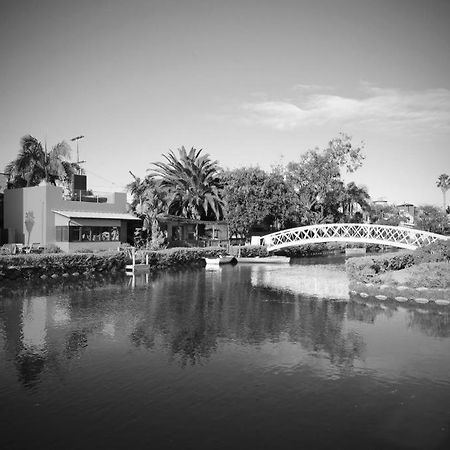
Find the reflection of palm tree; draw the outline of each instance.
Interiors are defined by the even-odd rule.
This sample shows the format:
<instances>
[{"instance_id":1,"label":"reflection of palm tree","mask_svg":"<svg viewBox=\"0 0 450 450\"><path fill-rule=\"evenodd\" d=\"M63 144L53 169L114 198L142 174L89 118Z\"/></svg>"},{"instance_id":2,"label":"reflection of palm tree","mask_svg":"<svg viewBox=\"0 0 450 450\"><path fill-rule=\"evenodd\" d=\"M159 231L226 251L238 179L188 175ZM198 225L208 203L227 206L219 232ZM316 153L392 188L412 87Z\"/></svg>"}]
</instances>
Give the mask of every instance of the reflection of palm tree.
<instances>
[{"instance_id":1,"label":"reflection of palm tree","mask_svg":"<svg viewBox=\"0 0 450 450\"><path fill-rule=\"evenodd\" d=\"M70 154L70 146L64 141L57 144L48 152L37 139L30 135L26 135L21 138L20 144L21 148L16 159L12 161L6 166L5 171L8 177L10 185L13 187L35 186L44 180L49 183L55 185L57 181L69 182L73 176L79 169L78 164L69 162Z\"/></svg>"},{"instance_id":2,"label":"reflection of palm tree","mask_svg":"<svg viewBox=\"0 0 450 450\"><path fill-rule=\"evenodd\" d=\"M449 175L445 174L441 174L438 178L436 185L441 189L443 196L443 206L445 212L446 210L446 193L450 188L450 179Z\"/></svg>"},{"instance_id":3,"label":"reflection of palm tree","mask_svg":"<svg viewBox=\"0 0 450 450\"><path fill-rule=\"evenodd\" d=\"M299 342L304 349L315 352L325 352L333 363L349 367L363 351L364 343L358 335L344 332L346 304L326 300L319 302L315 299L301 298L288 292L252 286L249 280L248 266L231 272L221 272L220 283L214 283L210 275L205 272L181 272L177 274L166 274L153 282L151 295L154 311L149 315L146 310L129 337L136 346L151 347L155 340L155 335L160 337L181 364L197 364L208 359L217 348L219 339L232 339L244 345L257 345L267 341L282 341L287 333L291 342ZM183 294L183 302L175 295L165 298L167 290L175 284Z\"/></svg>"},{"instance_id":4,"label":"reflection of palm tree","mask_svg":"<svg viewBox=\"0 0 450 450\"><path fill-rule=\"evenodd\" d=\"M178 159L171 150L168 155L163 155L167 163L153 163L156 167L152 175L161 179L160 187L168 192L168 213L194 219L206 219L211 218L220 219L223 215L223 202L221 196L221 184L218 176L219 170L217 161L210 161L208 153L200 157L201 150L191 149L188 154L185 148L181 146Z\"/></svg>"}]
</instances>

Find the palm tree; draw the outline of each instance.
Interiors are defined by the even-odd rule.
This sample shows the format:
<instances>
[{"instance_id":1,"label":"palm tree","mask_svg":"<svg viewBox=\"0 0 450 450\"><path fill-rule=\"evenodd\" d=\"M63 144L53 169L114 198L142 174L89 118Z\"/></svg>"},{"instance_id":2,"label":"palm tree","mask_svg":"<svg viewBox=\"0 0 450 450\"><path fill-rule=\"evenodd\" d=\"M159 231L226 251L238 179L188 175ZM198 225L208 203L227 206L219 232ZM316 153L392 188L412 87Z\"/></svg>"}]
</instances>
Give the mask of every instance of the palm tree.
<instances>
[{"instance_id":1,"label":"palm tree","mask_svg":"<svg viewBox=\"0 0 450 450\"><path fill-rule=\"evenodd\" d=\"M445 212L446 210L446 193L450 188L450 179L449 175L445 174L441 174L438 178L437 183L437 188L438 186L441 190L443 194L443 206Z\"/></svg>"},{"instance_id":2,"label":"palm tree","mask_svg":"<svg viewBox=\"0 0 450 450\"><path fill-rule=\"evenodd\" d=\"M49 183L55 185L56 181L69 182L72 178L74 174L81 170L78 164L69 162L71 147L64 141L57 144L49 151L34 137L30 135L26 135L21 138L20 143L21 148L16 159L10 162L5 168L5 172L8 177L10 187L26 187L35 186L44 180Z\"/></svg>"},{"instance_id":3,"label":"palm tree","mask_svg":"<svg viewBox=\"0 0 450 450\"><path fill-rule=\"evenodd\" d=\"M157 216L166 210L166 192L161 189L157 180L149 176L147 176L143 179L134 175L130 170L129 172L135 180L127 185L127 189L131 194L133 198L131 204L132 208L143 221L143 230L147 232L147 236L151 233L151 248L156 249L160 247L164 239L158 223Z\"/></svg>"},{"instance_id":4,"label":"palm tree","mask_svg":"<svg viewBox=\"0 0 450 450\"><path fill-rule=\"evenodd\" d=\"M219 177L219 170L218 162L210 159L208 154L200 155L202 151L192 148L188 153L184 146L178 149L179 155L178 159L172 151L163 156L167 162L160 162L154 163L155 168L150 175L159 180L159 185L167 194L167 213L198 220L214 219L218 220L223 217L224 206L221 194L222 190L222 184Z\"/></svg>"},{"instance_id":5,"label":"palm tree","mask_svg":"<svg viewBox=\"0 0 450 450\"><path fill-rule=\"evenodd\" d=\"M344 188L343 211L349 218L353 217L354 213L354 204L360 205L361 209L365 210L369 209L369 204L370 196L367 191L367 188L363 186L357 186L354 182L350 182Z\"/></svg>"},{"instance_id":6,"label":"palm tree","mask_svg":"<svg viewBox=\"0 0 450 450\"><path fill-rule=\"evenodd\" d=\"M129 172L134 179L131 183L127 184L126 188L132 196L132 201L131 205L133 209L139 214L142 212L144 195L149 183L147 177L143 179L134 175L130 170Z\"/></svg>"}]
</instances>

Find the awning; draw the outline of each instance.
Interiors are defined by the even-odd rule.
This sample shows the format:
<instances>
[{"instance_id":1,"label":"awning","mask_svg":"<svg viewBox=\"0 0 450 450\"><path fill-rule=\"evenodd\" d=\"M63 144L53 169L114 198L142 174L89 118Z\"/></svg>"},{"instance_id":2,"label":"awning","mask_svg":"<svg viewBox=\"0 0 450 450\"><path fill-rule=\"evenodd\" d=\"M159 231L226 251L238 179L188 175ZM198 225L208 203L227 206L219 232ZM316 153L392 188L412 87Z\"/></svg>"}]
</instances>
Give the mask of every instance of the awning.
<instances>
[{"instance_id":1,"label":"awning","mask_svg":"<svg viewBox=\"0 0 450 450\"><path fill-rule=\"evenodd\" d=\"M86 211L73 211L51 210L55 213L67 218L72 219L104 219L127 220L131 220L140 221L141 219L129 213L100 212Z\"/></svg>"}]
</instances>

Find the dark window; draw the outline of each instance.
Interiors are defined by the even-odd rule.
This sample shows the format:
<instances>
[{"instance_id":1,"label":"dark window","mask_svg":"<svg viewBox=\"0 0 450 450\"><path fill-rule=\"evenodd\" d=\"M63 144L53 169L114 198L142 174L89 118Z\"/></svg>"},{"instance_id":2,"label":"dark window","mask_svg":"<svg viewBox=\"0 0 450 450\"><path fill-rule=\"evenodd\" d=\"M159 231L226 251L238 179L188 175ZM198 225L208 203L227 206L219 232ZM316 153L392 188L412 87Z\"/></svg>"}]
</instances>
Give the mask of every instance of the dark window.
<instances>
[{"instance_id":1,"label":"dark window","mask_svg":"<svg viewBox=\"0 0 450 450\"><path fill-rule=\"evenodd\" d=\"M69 241L72 242L79 242L81 239L81 227L79 226L70 226L69 229Z\"/></svg>"}]
</instances>

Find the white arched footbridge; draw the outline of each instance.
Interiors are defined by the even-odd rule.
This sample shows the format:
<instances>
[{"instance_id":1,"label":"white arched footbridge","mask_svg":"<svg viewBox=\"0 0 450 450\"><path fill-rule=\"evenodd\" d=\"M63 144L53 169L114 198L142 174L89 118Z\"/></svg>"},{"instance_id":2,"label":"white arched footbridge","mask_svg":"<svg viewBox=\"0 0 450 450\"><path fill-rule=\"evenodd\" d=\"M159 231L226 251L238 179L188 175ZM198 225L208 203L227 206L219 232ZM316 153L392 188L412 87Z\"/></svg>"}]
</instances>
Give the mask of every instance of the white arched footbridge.
<instances>
[{"instance_id":1,"label":"white arched footbridge","mask_svg":"<svg viewBox=\"0 0 450 450\"><path fill-rule=\"evenodd\" d=\"M405 227L371 224L343 224L322 224L293 228L269 234L261 237L261 244L267 246L268 251L274 251L279 249L315 243L338 242L345 242L367 244L378 244L414 250L439 240L447 240L449 237L437 234Z\"/></svg>"}]
</instances>

